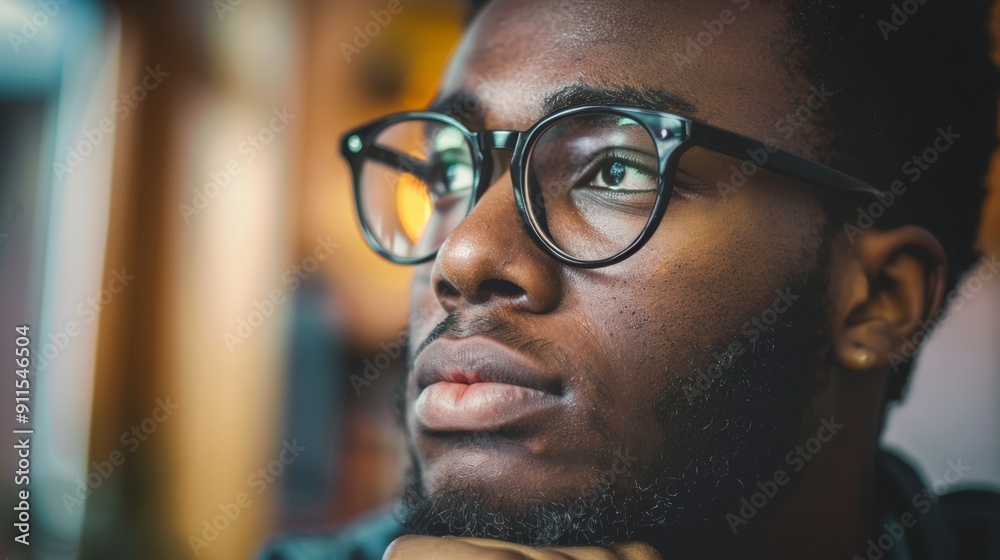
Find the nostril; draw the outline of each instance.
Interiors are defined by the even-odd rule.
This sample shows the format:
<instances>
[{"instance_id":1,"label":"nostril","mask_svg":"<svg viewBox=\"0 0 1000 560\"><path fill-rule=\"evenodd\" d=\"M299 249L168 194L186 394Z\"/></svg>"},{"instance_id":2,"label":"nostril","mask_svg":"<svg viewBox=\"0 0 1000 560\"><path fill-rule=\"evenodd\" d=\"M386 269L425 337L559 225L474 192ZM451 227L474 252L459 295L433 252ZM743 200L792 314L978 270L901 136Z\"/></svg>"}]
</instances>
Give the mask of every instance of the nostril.
<instances>
[{"instance_id":1,"label":"nostril","mask_svg":"<svg viewBox=\"0 0 1000 560\"><path fill-rule=\"evenodd\" d=\"M439 280L436 285L436 290L440 297L447 298L457 298L461 296L457 288L449 282L445 280Z\"/></svg>"},{"instance_id":2,"label":"nostril","mask_svg":"<svg viewBox=\"0 0 1000 560\"><path fill-rule=\"evenodd\" d=\"M478 288L478 292L490 295L498 295L506 297L515 298L526 294L526 291L520 286L515 283L506 280L498 279L490 279L481 282Z\"/></svg>"}]
</instances>

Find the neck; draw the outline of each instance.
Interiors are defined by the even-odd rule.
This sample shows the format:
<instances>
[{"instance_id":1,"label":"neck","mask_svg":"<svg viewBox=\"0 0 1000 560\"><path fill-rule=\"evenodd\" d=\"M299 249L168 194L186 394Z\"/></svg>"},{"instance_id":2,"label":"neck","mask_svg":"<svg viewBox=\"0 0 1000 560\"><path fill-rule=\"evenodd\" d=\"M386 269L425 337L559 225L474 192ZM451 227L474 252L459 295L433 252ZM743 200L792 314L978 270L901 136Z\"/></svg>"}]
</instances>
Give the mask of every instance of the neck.
<instances>
[{"instance_id":1,"label":"neck","mask_svg":"<svg viewBox=\"0 0 1000 560\"><path fill-rule=\"evenodd\" d=\"M878 415L870 412L880 410L883 381L876 374L860 380L836 375L813 410L824 410L816 416L821 421L805 437L806 445L812 445L813 454L805 448L801 454L797 449L791 471L801 464L798 481L783 488L790 494L777 504L770 518L763 518L747 544L746 552L738 556L752 558L804 558L817 559L850 558L864 553L866 540L877 523L875 476L880 428ZM836 428L836 434L829 434L831 428Z\"/></svg>"}]
</instances>

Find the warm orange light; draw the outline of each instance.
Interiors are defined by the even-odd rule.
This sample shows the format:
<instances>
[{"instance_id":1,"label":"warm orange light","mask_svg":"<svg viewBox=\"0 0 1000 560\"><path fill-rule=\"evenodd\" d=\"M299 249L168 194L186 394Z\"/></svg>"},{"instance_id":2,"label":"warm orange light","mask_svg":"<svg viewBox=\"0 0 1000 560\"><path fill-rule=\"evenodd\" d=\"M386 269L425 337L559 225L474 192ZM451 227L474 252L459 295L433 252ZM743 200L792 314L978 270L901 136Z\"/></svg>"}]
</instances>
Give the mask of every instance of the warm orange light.
<instances>
[{"instance_id":1,"label":"warm orange light","mask_svg":"<svg viewBox=\"0 0 1000 560\"><path fill-rule=\"evenodd\" d=\"M402 229L409 239L415 243L423 233L432 212L432 203L429 191L425 183L415 175L407 173L403 173L398 180L396 194L397 213Z\"/></svg>"}]
</instances>

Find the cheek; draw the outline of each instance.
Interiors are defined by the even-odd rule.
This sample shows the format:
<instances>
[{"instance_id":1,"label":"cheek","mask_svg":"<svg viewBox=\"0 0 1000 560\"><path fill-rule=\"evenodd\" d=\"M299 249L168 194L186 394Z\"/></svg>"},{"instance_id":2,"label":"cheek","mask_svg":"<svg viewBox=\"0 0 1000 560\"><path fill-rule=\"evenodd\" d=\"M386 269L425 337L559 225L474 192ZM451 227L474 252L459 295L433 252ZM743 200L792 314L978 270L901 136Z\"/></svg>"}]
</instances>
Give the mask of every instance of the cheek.
<instances>
[{"instance_id":1,"label":"cheek","mask_svg":"<svg viewBox=\"0 0 1000 560\"><path fill-rule=\"evenodd\" d=\"M564 311L555 320L551 335L566 351L574 375L571 384L577 409L585 416L579 420L588 425L602 425L612 441L621 442L635 450L649 449L666 440L655 417L655 401L668 389L671 379L665 373L671 352L671 335L667 318L650 306L654 300L649 280L616 278L609 278L609 274L588 272L572 279L566 297Z\"/></svg>"},{"instance_id":2,"label":"cheek","mask_svg":"<svg viewBox=\"0 0 1000 560\"><path fill-rule=\"evenodd\" d=\"M814 269L822 239L823 214L818 204L800 189L786 188L746 188L739 195L726 200L717 199L686 201L676 207L673 216L668 215L667 227L660 231L651 244L663 258L650 260L648 274L659 278L665 296L660 300L674 319L674 323L704 342L721 342L723 337L735 333L744 321L769 307L779 291L802 279Z\"/></svg>"},{"instance_id":3,"label":"cheek","mask_svg":"<svg viewBox=\"0 0 1000 560\"><path fill-rule=\"evenodd\" d=\"M580 307L579 322L587 326L580 335L594 336L594 341L577 343L591 360L598 359L606 369L617 400L650 401L712 359L712 353L738 335L744 322L771 307L779 291L805 276L814 266L821 237L822 213L815 201L797 191L756 190L725 201L717 199L689 199L672 206L662 224L648 245L623 263L595 271L577 271L570 283L567 307Z\"/></svg>"}]
</instances>

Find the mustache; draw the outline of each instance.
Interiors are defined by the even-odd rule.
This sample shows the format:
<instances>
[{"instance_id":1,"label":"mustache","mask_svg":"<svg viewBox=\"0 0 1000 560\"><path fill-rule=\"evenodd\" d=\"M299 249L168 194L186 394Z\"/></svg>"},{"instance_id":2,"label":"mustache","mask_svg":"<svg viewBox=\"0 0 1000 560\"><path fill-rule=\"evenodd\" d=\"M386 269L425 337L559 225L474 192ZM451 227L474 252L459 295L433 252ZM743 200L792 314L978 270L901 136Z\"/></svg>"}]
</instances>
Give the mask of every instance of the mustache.
<instances>
[{"instance_id":1,"label":"mustache","mask_svg":"<svg viewBox=\"0 0 1000 560\"><path fill-rule=\"evenodd\" d=\"M411 365L429 345L443 336L459 339L477 335L484 335L514 350L523 352L546 360L553 359L561 362L566 361L566 356L554 342L525 334L521 329L494 315L468 315L453 311L431 330L418 346L411 359Z\"/></svg>"},{"instance_id":2,"label":"mustache","mask_svg":"<svg viewBox=\"0 0 1000 560\"><path fill-rule=\"evenodd\" d=\"M443 320L431 330L415 351L412 358L413 361L433 342L454 328L457 324L459 319L457 313L451 313Z\"/></svg>"}]
</instances>

